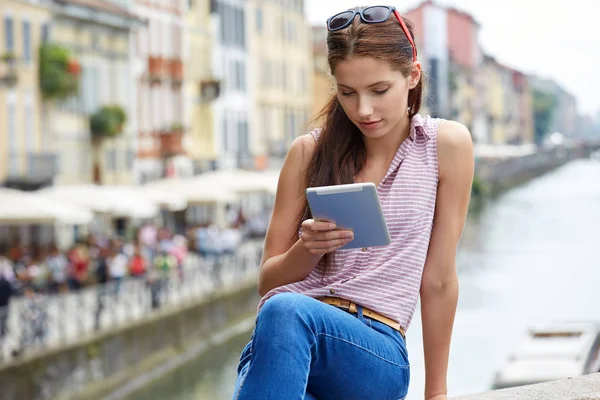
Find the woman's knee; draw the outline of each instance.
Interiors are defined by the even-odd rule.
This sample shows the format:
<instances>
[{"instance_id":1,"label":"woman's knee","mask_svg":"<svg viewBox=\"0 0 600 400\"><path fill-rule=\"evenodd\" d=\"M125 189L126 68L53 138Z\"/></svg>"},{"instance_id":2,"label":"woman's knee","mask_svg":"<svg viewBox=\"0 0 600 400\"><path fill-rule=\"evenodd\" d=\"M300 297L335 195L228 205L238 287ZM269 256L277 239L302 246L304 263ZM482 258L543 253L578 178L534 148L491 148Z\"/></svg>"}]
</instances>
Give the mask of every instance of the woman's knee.
<instances>
[{"instance_id":1,"label":"woman's knee","mask_svg":"<svg viewBox=\"0 0 600 400\"><path fill-rule=\"evenodd\" d=\"M258 315L258 321L267 323L282 324L294 323L303 318L309 311L310 303L315 301L313 299L304 295L293 293L282 293L274 296L265 302Z\"/></svg>"}]
</instances>

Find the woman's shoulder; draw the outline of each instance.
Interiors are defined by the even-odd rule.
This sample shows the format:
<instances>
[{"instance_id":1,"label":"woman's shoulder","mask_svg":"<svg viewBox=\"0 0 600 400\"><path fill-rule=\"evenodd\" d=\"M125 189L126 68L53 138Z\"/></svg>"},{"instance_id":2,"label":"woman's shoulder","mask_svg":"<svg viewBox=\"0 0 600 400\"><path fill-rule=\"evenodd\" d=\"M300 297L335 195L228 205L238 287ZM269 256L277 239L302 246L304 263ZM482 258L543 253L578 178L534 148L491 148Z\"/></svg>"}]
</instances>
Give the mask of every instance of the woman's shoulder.
<instances>
[{"instance_id":1,"label":"woman's shoulder","mask_svg":"<svg viewBox=\"0 0 600 400\"><path fill-rule=\"evenodd\" d=\"M320 133L320 129L316 129L294 139L289 149L288 153L288 157L293 159L294 161L299 162L303 164L307 163L310 159L316 147L317 141Z\"/></svg>"},{"instance_id":2,"label":"woman's shoulder","mask_svg":"<svg viewBox=\"0 0 600 400\"><path fill-rule=\"evenodd\" d=\"M456 121L443 119L439 119L437 133L438 148L443 147L450 148L454 150L458 150L462 147L472 147L472 140L471 133L465 125Z\"/></svg>"},{"instance_id":3,"label":"woman's shoulder","mask_svg":"<svg viewBox=\"0 0 600 400\"><path fill-rule=\"evenodd\" d=\"M466 163L471 163L473 156L473 144L471 134L466 126L456 121L448 120L440 120L437 132L437 140L438 160L440 167L440 172L452 169L456 166Z\"/></svg>"}]
</instances>

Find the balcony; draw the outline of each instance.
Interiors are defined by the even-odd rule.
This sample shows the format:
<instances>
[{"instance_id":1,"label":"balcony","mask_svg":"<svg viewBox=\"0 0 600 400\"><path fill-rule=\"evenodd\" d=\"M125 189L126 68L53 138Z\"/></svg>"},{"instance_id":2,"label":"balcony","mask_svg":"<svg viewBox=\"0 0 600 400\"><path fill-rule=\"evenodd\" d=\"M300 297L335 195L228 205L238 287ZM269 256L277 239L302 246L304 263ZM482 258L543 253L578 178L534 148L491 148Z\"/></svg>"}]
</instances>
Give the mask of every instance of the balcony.
<instances>
[{"instance_id":1,"label":"balcony","mask_svg":"<svg viewBox=\"0 0 600 400\"><path fill-rule=\"evenodd\" d=\"M183 129L173 129L163 132L158 135L160 144L160 153L162 157L172 157L172 156L185 154L185 150L183 148L183 137L184 133Z\"/></svg>"},{"instance_id":2,"label":"balcony","mask_svg":"<svg viewBox=\"0 0 600 400\"><path fill-rule=\"evenodd\" d=\"M23 189L27 189L40 187L51 184L54 178L58 173L58 156L54 153L12 153L7 156L6 172L7 171L5 182L6 186Z\"/></svg>"}]
</instances>

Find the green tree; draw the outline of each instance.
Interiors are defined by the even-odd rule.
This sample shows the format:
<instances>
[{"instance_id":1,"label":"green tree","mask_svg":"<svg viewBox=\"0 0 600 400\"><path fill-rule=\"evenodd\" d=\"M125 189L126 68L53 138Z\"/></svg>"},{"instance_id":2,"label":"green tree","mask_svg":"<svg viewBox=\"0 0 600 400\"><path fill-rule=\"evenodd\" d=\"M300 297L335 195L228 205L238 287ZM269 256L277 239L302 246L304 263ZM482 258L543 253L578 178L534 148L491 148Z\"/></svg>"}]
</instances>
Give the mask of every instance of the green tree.
<instances>
[{"instance_id":1,"label":"green tree","mask_svg":"<svg viewBox=\"0 0 600 400\"><path fill-rule=\"evenodd\" d=\"M102 107L90 116L89 122L91 135L91 140L93 159L94 179L97 183L101 183L102 179L100 171L100 161L102 145L107 138L114 138L123 132L123 127L127 120L127 116L125 111L121 106L115 105L108 105Z\"/></svg>"},{"instance_id":2,"label":"green tree","mask_svg":"<svg viewBox=\"0 0 600 400\"><path fill-rule=\"evenodd\" d=\"M532 91L532 103L534 123L534 127L535 143L541 143L550 130L556 104L555 97L550 93L535 89Z\"/></svg>"}]
</instances>

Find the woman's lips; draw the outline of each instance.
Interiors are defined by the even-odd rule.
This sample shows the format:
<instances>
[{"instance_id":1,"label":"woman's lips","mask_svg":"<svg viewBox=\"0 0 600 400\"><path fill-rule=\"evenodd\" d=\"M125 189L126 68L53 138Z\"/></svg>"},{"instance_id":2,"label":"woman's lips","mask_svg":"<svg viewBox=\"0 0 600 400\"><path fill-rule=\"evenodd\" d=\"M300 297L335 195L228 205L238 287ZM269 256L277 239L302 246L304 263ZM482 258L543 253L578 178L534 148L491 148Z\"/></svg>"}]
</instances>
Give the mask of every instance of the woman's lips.
<instances>
[{"instance_id":1,"label":"woman's lips","mask_svg":"<svg viewBox=\"0 0 600 400\"><path fill-rule=\"evenodd\" d=\"M376 128L380 124L381 120L377 121L365 122L359 122L360 126L363 128L368 129L372 129Z\"/></svg>"}]
</instances>

